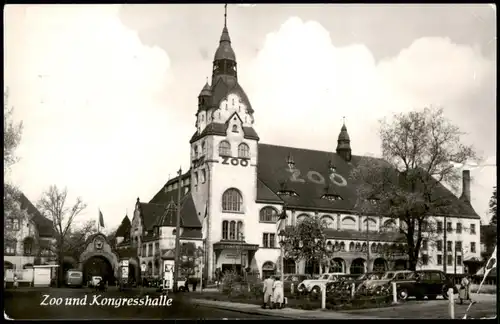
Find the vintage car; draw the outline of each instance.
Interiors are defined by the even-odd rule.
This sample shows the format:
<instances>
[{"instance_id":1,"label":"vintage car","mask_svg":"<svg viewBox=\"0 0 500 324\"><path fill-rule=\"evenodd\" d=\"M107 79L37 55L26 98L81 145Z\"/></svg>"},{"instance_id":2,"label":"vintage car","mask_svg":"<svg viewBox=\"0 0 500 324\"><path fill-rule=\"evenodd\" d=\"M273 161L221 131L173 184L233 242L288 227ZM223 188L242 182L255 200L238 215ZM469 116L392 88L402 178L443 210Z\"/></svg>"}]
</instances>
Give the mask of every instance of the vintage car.
<instances>
[{"instance_id":1,"label":"vintage car","mask_svg":"<svg viewBox=\"0 0 500 324\"><path fill-rule=\"evenodd\" d=\"M448 292L449 288L453 288L455 294L458 292L452 281L448 278L443 271L437 270L420 270L415 272L412 276L408 277L406 281L397 282L396 284L398 299L405 300L409 297L415 297L422 300L425 296L429 299L436 299L440 294L443 298L448 299Z\"/></svg>"},{"instance_id":2,"label":"vintage car","mask_svg":"<svg viewBox=\"0 0 500 324\"><path fill-rule=\"evenodd\" d=\"M412 275L413 277L414 272L409 270L397 270L393 271L389 271L385 272L383 276L379 279L372 279L364 281L357 289L363 289L372 290L381 287L390 283L394 281L399 282L408 280L412 280Z\"/></svg>"},{"instance_id":3,"label":"vintage car","mask_svg":"<svg viewBox=\"0 0 500 324\"><path fill-rule=\"evenodd\" d=\"M322 285L325 285L329 283L340 281L344 277L344 273L327 273L322 275L317 279L308 279L303 281L299 284L297 288L299 292L307 292L313 294L320 294Z\"/></svg>"},{"instance_id":4,"label":"vintage car","mask_svg":"<svg viewBox=\"0 0 500 324\"><path fill-rule=\"evenodd\" d=\"M290 274L284 276L284 291L287 292L291 292L292 283L294 287L294 291L296 291L299 284L305 280L307 280L311 278L311 276L310 275L302 274Z\"/></svg>"}]
</instances>

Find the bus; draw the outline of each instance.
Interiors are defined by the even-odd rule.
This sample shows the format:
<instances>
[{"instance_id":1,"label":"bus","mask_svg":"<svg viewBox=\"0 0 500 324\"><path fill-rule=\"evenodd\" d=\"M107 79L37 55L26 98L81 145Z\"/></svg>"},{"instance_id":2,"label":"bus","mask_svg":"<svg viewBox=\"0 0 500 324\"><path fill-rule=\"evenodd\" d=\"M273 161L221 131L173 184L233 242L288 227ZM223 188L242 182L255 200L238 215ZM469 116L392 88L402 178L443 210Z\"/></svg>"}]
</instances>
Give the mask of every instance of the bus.
<instances>
[{"instance_id":1,"label":"bus","mask_svg":"<svg viewBox=\"0 0 500 324\"><path fill-rule=\"evenodd\" d=\"M83 272L76 270L68 270L66 274L65 282L68 287L77 287L81 288L83 285Z\"/></svg>"}]
</instances>

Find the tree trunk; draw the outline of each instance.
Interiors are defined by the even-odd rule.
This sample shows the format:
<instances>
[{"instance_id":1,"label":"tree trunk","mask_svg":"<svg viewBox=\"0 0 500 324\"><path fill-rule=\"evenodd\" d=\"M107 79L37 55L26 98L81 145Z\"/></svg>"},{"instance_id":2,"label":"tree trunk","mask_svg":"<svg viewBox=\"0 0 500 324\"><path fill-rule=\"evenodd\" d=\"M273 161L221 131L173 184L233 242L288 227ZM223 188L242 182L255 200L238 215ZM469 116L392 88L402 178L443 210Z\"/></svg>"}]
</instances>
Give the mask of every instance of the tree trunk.
<instances>
[{"instance_id":1,"label":"tree trunk","mask_svg":"<svg viewBox=\"0 0 500 324\"><path fill-rule=\"evenodd\" d=\"M417 271L416 270L418 259L417 259L412 256L410 256L409 260L408 264L409 262L409 270L413 271Z\"/></svg>"},{"instance_id":2,"label":"tree trunk","mask_svg":"<svg viewBox=\"0 0 500 324\"><path fill-rule=\"evenodd\" d=\"M63 267L64 263L64 258L62 253L59 253L58 258L58 263L59 267L58 268L57 283L57 287L62 287L64 275L64 271Z\"/></svg>"}]
</instances>

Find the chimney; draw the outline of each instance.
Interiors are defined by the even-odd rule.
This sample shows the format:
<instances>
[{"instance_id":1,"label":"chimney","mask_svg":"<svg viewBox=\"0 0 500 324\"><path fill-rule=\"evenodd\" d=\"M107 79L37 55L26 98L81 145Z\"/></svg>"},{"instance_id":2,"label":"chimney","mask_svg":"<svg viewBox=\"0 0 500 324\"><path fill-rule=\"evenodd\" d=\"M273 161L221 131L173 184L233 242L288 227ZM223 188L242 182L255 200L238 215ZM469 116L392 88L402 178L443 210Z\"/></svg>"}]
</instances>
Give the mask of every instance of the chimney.
<instances>
[{"instance_id":1,"label":"chimney","mask_svg":"<svg viewBox=\"0 0 500 324\"><path fill-rule=\"evenodd\" d=\"M462 194L460 198L465 201L470 203L471 201L470 181L470 170L463 170L462 174L463 186L463 190Z\"/></svg>"}]
</instances>

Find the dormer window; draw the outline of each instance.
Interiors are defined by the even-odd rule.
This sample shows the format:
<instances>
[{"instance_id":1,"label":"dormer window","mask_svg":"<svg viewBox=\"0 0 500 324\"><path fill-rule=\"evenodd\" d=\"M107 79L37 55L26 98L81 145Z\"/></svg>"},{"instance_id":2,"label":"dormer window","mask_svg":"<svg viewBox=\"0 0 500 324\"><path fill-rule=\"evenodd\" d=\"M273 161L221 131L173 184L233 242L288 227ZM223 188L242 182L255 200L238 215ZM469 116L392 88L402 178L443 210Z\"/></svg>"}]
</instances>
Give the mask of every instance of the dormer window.
<instances>
[{"instance_id":1,"label":"dormer window","mask_svg":"<svg viewBox=\"0 0 500 324\"><path fill-rule=\"evenodd\" d=\"M286 190L281 190L277 192L277 195L282 196L294 197L298 197L298 195L295 191L291 190L284 189Z\"/></svg>"},{"instance_id":2,"label":"dormer window","mask_svg":"<svg viewBox=\"0 0 500 324\"><path fill-rule=\"evenodd\" d=\"M232 128L232 132L234 133L238 133L238 129L237 125L233 125Z\"/></svg>"},{"instance_id":3,"label":"dormer window","mask_svg":"<svg viewBox=\"0 0 500 324\"><path fill-rule=\"evenodd\" d=\"M323 199L331 201L340 201L344 199L339 195L331 194L330 194L325 194L320 198Z\"/></svg>"},{"instance_id":4,"label":"dormer window","mask_svg":"<svg viewBox=\"0 0 500 324\"><path fill-rule=\"evenodd\" d=\"M287 158L287 164L290 170L293 170L295 166L295 163L292 155L290 153Z\"/></svg>"},{"instance_id":5,"label":"dormer window","mask_svg":"<svg viewBox=\"0 0 500 324\"><path fill-rule=\"evenodd\" d=\"M330 160L328 165L330 173L334 173L336 172L336 168L331 160Z\"/></svg>"}]
</instances>

